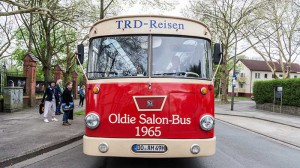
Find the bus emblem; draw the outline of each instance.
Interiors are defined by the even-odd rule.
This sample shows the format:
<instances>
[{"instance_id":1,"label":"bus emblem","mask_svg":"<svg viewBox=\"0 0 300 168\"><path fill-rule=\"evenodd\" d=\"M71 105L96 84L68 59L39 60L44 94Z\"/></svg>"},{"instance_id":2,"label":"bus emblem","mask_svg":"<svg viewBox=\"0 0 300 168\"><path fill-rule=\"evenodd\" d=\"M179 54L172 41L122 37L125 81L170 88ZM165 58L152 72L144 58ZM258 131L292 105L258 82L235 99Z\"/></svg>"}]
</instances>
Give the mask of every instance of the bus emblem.
<instances>
[{"instance_id":1,"label":"bus emblem","mask_svg":"<svg viewBox=\"0 0 300 168\"><path fill-rule=\"evenodd\" d=\"M147 107L153 107L153 101L151 100L147 100Z\"/></svg>"},{"instance_id":2,"label":"bus emblem","mask_svg":"<svg viewBox=\"0 0 300 168\"><path fill-rule=\"evenodd\" d=\"M133 99L136 106L137 110L141 112L142 111L162 111L163 108L166 101L167 96L161 95L145 95L141 96L133 96Z\"/></svg>"}]
</instances>

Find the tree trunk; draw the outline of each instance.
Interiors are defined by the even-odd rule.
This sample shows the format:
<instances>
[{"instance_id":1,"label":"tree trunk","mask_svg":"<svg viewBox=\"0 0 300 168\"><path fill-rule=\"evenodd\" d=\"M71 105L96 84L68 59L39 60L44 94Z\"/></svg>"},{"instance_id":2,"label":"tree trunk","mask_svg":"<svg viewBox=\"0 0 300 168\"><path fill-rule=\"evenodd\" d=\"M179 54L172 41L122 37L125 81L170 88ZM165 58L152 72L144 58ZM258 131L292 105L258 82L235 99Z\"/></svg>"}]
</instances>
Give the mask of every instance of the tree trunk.
<instances>
[{"instance_id":1,"label":"tree trunk","mask_svg":"<svg viewBox=\"0 0 300 168\"><path fill-rule=\"evenodd\" d=\"M69 82L67 81L71 81L71 76L70 78L71 72L71 67L70 69L71 65L71 60L70 49L68 41L67 43L67 47L66 52L67 56L66 61L66 72L64 76L64 81ZM66 41L68 40L66 37Z\"/></svg>"},{"instance_id":2,"label":"tree trunk","mask_svg":"<svg viewBox=\"0 0 300 168\"><path fill-rule=\"evenodd\" d=\"M51 38L49 26L45 26L45 30L46 46L46 63L47 63L44 70L45 74L45 81L52 81L51 68L52 53Z\"/></svg>"},{"instance_id":3,"label":"tree trunk","mask_svg":"<svg viewBox=\"0 0 300 168\"><path fill-rule=\"evenodd\" d=\"M33 37L32 33L33 19L33 14L31 11L30 16L29 31L29 37L28 48L28 52L31 52L32 48L32 35Z\"/></svg>"},{"instance_id":4,"label":"tree trunk","mask_svg":"<svg viewBox=\"0 0 300 168\"><path fill-rule=\"evenodd\" d=\"M104 17L104 0L101 0L100 3L100 19L103 19Z\"/></svg>"},{"instance_id":5,"label":"tree trunk","mask_svg":"<svg viewBox=\"0 0 300 168\"><path fill-rule=\"evenodd\" d=\"M44 80L46 83L51 81L51 64L49 64L43 67L44 75Z\"/></svg>"},{"instance_id":6,"label":"tree trunk","mask_svg":"<svg viewBox=\"0 0 300 168\"><path fill-rule=\"evenodd\" d=\"M226 49L224 50L225 52L224 51L223 61L224 59L222 66L222 73L223 75L221 77L221 88L222 92L221 97L221 101L222 105L224 103L228 103L227 94L227 78L228 74L227 65L227 54L228 54Z\"/></svg>"}]
</instances>

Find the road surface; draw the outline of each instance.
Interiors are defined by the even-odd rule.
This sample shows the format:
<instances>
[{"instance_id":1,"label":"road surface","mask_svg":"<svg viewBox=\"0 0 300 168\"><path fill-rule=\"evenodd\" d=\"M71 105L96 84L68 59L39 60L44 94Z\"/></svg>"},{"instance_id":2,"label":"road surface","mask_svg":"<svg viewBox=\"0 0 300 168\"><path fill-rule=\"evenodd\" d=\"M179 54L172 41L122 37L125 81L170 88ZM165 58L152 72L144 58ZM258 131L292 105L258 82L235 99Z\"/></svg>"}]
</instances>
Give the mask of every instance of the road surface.
<instances>
[{"instance_id":1,"label":"road surface","mask_svg":"<svg viewBox=\"0 0 300 168\"><path fill-rule=\"evenodd\" d=\"M215 131L217 138L217 150L215 155L210 157L194 158L164 159L152 159L130 158L115 158L95 157L87 156L82 153L82 143L79 142L68 149L57 151L53 151L52 154L45 154L13 166L17 167L36 168L44 167L43 168L49 167L54 168L68 167L73 168L186 168L219 168L232 168L247 167L264 168L268 167L273 168L279 167L292 168L300 167L300 149L286 145L263 136L228 124L217 121Z\"/></svg>"}]
</instances>

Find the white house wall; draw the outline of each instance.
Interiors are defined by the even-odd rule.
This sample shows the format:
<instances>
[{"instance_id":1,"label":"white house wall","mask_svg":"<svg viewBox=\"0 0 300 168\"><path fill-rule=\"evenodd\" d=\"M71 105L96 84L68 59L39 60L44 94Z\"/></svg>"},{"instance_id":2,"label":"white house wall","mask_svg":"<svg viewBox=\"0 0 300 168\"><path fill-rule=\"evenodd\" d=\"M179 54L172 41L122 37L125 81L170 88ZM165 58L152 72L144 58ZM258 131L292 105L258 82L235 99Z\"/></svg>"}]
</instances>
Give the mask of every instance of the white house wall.
<instances>
[{"instance_id":1,"label":"white house wall","mask_svg":"<svg viewBox=\"0 0 300 168\"><path fill-rule=\"evenodd\" d=\"M244 73L245 79L245 83L243 84L243 88L245 88L245 93L250 93L250 83L251 73L250 69L246 67L243 63L239 61L236 65L236 69L240 71L239 72L238 78L241 73ZM232 87L231 82L233 71L232 69L230 72L230 79L228 88L228 92L232 92ZM237 79L236 84L236 88L240 88L240 85Z\"/></svg>"},{"instance_id":2,"label":"white house wall","mask_svg":"<svg viewBox=\"0 0 300 168\"><path fill-rule=\"evenodd\" d=\"M262 71L252 71L248 68L241 62L239 61L236 65L236 69L239 70L239 74L238 76L242 73L244 73L245 79L245 84L244 82L243 87L245 90L246 91L242 93L248 94L252 94L253 92L253 85L255 81L262 80L272 80L272 72ZM228 87L228 92L231 93L232 91L231 78L232 80L232 69L230 72L230 79ZM298 78L300 78L300 74L295 73L291 73L290 76L291 78L295 78L295 76ZM237 79L236 84L236 88L240 88L240 85ZM255 78L255 73L260 73L259 78ZM276 72L277 76L283 75L284 74L280 72ZM265 73L267 77L265 79Z\"/></svg>"}]
</instances>

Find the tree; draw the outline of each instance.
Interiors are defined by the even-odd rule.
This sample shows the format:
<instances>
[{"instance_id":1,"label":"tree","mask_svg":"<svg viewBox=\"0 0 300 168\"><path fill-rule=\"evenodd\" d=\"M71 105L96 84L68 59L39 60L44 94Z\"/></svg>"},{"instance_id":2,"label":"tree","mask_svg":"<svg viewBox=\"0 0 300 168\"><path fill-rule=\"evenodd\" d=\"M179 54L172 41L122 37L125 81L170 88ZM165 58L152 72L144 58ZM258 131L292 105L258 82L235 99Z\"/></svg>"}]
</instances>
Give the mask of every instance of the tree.
<instances>
[{"instance_id":1,"label":"tree","mask_svg":"<svg viewBox=\"0 0 300 168\"><path fill-rule=\"evenodd\" d=\"M8 10L4 12L0 11L0 16L6 16L19 14L28 13L37 13L47 15L52 15L51 9L50 11L49 9L39 6L28 6L28 4L24 3L16 2L18 1L8 0L1 0L0 3L2 5L11 5L18 8L17 10L12 10L10 11Z\"/></svg>"},{"instance_id":2,"label":"tree","mask_svg":"<svg viewBox=\"0 0 300 168\"><path fill-rule=\"evenodd\" d=\"M299 40L300 32L300 6L295 5L295 2L291 0L284 1L266 1L264 6L263 4L260 9L255 12L253 16L257 20L251 24L250 24L244 32L250 35L246 40L251 44L258 43L252 47L264 60L267 64L269 68L272 72L275 78L277 78L276 72L277 70L274 62L278 62L280 64L283 74L283 78L289 78L290 75L291 65L296 59L300 53L300 38Z\"/></svg>"},{"instance_id":3,"label":"tree","mask_svg":"<svg viewBox=\"0 0 300 168\"><path fill-rule=\"evenodd\" d=\"M51 73L51 67L56 63L55 56L59 54L65 53L66 47L67 42L63 40L63 37L67 35L68 36L73 37L71 42L75 42L76 40L73 26L71 25L74 15L72 10L73 6L63 4L60 0L50 1L41 1L31 0L31 6L45 6L53 11L53 17L48 15L38 14L33 15L29 14L20 14L20 18L24 27L19 24L20 28L20 31L23 41L29 51L32 44L32 51L35 55L42 65L44 73L44 80L49 82L52 78Z\"/></svg>"},{"instance_id":4,"label":"tree","mask_svg":"<svg viewBox=\"0 0 300 168\"><path fill-rule=\"evenodd\" d=\"M7 16L0 16L0 33L2 36L0 40L0 59L1 59L10 55L3 55L6 53L10 46L14 37L14 35L12 29L12 21L11 17ZM1 3L0 4L0 12L4 12L4 13L8 11L10 7Z\"/></svg>"},{"instance_id":5,"label":"tree","mask_svg":"<svg viewBox=\"0 0 300 168\"><path fill-rule=\"evenodd\" d=\"M208 24L212 31L213 37L212 35L213 41L221 41L224 46L223 63L220 70L221 76L221 90L222 88L221 102L224 103L228 102L227 97L227 88L228 84L229 72L232 67L233 66L229 67L230 64L234 66L234 63L229 63L234 57L233 51L235 51L234 45L238 42L242 41L245 37L239 30L246 26L249 22L253 22L248 17L259 5L253 0L249 1L239 0L197 0L195 1L191 1L189 7L184 11L189 11L184 13L187 17L191 17L206 23ZM241 54L249 48L246 49L237 54L237 56Z\"/></svg>"},{"instance_id":6,"label":"tree","mask_svg":"<svg viewBox=\"0 0 300 168\"><path fill-rule=\"evenodd\" d=\"M122 10L122 6L126 2L119 0L110 0L106 1L102 0L75 0L71 1L55 0L48 1L28 0L19 0L17 4L6 1L6 2L16 6L13 10L19 10L25 8L25 5L28 9L35 8L44 8L52 12L50 13L38 12L31 10L24 12L19 11L21 15L18 15L16 20L21 20L23 23L18 23L23 41L28 51L32 51L43 66L44 76L45 81L51 80L51 67L58 62L66 61L66 72L70 72L74 68L76 43L83 43L88 37L88 32L90 25L100 18L104 17L109 14L112 15L116 15L118 11ZM150 3L157 3L158 6L162 6L157 2L164 2L156 0ZM130 4L129 0L126 4ZM100 3L100 7L96 5ZM66 57L61 57L62 54Z\"/></svg>"}]
</instances>

